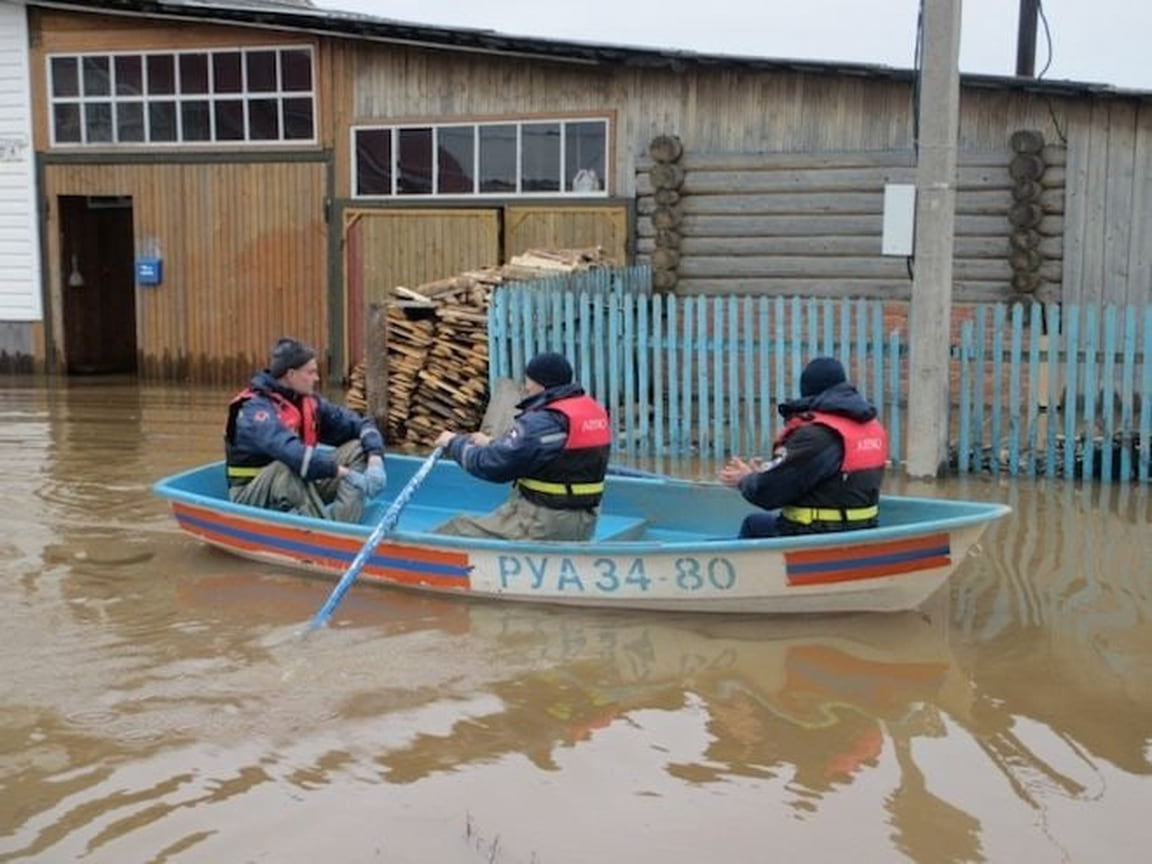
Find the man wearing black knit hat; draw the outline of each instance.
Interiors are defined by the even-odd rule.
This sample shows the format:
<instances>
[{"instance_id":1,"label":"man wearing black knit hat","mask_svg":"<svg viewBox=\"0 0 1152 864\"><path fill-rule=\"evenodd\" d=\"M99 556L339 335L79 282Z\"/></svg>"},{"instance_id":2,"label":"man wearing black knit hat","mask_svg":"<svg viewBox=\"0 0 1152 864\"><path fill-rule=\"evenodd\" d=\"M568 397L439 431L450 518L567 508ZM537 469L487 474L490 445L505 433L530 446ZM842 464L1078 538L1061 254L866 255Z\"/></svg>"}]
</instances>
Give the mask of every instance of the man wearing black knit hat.
<instances>
[{"instance_id":1,"label":"man wearing black knit hat","mask_svg":"<svg viewBox=\"0 0 1152 864\"><path fill-rule=\"evenodd\" d=\"M470 474L493 483L513 483L509 499L493 512L480 516L461 514L437 529L439 533L486 538L573 541L590 540L595 530L611 446L611 432L606 410L573 381L573 370L567 359L559 353L545 352L533 357L525 369L525 397L517 406L520 413L511 429L495 441L482 433L462 434L444 430L434 442Z\"/></svg>"},{"instance_id":2,"label":"man wearing black knit hat","mask_svg":"<svg viewBox=\"0 0 1152 864\"><path fill-rule=\"evenodd\" d=\"M806 365L800 377L800 398L781 404L777 409L786 422L774 444L773 459L766 465L733 457L720 473L720 482L738 489L749 502L769 512L749 514L741 524L740 539L863 529L877 526L880 487L888 455L887 433L877 419L877 409L847 381L843 367L834 357L817 357Z\"/></svg>"},{"instance_id":3,"label":"man wearing black knit hat","mask_svg":"<svg viewBox=\"0 0 1152 864\"><path fill-rule=\"evenodd\" d=\"M365 498L379 494L384 489L383 439L374 421L328 401L315 392L320 377L314 349L296 339L282 338L273 346L268 367L251 378L250 385L230 402L225 434L226 471L231 501L319 518L358 522L362 515ZM334 452L318 448L321 443L335 447Z\"/></svg>"}]
</instances>

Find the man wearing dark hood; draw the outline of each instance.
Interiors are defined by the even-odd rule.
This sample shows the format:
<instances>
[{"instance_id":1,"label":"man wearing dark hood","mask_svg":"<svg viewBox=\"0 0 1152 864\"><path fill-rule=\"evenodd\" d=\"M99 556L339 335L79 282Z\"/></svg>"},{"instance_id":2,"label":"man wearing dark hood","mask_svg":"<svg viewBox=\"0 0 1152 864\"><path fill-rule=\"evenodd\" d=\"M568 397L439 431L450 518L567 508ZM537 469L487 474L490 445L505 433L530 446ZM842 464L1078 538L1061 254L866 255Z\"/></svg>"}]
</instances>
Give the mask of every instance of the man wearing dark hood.
<instances>
[{"instance_id":1,"label":"man wearing dark hood","mask_svg":"<svg viewBox=\"0 0 1152 864\"><path fill-rule=\"evenodd\" d=\"M374 497L384 489L383 439L374 421L328 401L315 392L320 377L314 349L296 339L282 338L273 346L268 367L253 376L247 388L236 395L230 403L225 433L226 469L230 499L236 503L333 520L359 522L366 497ZM337 448L331 452L318 448L322 443Z\"/></svg>"},{"instance_id":2,"label":"man wearing dark hood","mask_svg":"<svg viewBox=\"0 0 1152 864\"><path fill-rule=\"evenodd\" d=\"M751 514L742 521L739 538L751 538L855 530L877 526L879 494L888 454L887 433L877 419L877 409L848 382L842 364L832 357L818 357L807 364L800 377L801 397L778 406L785 425L774 443L773 459L767 464L734 458L720 471L720 482L738 489L746 500L769 512Z\"/></svg>"},{"instance_id":3,"label":"man wearing dark hood","mask_svg":"<svg viewBox=\"0 0 1152 864\"><path fill-rule=\"evenodd\" d=\"M482 433L462 434L444 430L435 442L469 474L494 483L513 483L508 501L489 514L477 517L461 514L438 528L438 533L475 537L524 540L589 541L595 531L611 447L611 430L606 410L573 381L573 370L567 359L558 353L546 352L534 356L525 369L525 398L516 406L520 412L509 432L495 440Z\"/></svg>"}]
</instances>

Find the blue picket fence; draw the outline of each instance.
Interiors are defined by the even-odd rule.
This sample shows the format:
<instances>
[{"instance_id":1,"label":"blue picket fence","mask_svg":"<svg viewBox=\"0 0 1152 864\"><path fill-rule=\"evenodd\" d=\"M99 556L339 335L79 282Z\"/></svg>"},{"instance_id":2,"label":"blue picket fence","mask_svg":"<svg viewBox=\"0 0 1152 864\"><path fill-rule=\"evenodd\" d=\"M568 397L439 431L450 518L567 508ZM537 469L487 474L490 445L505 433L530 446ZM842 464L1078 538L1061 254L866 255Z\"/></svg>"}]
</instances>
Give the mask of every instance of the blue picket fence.
<instances>
[{"instance_id":1,"label":"blue picket fence","mask_svg":"<svg viewBox=\"0 0 1152 864\"><path fill-rule=\"evenodd\" d=\"M975 306L971 319L962 324L956 357L959 366L958 419L955 437L957 471L1073 477L1095 477L1106 483L1116 480L1148 482L1152 449L1152 307L1014 305Z\"/></svg>"},{"instance_id":2,"label":"blue picket fence","mask_svg":"<svg viewBox=\"0 0 1152 864\"><path fill-rule=\"evenodd\" d=\"M679 296L650 294L647 268L639 267L500 287L493 295L489 313L490 379L521 378L526 361L540 350L558 350L573 360L579 381L610 409L618 432L617 452L632 457L695 457L720 460L730 455L766 454L781 425L775 406L796 394L802 365L818 353L839 357L857 388L875 403L890 433L894 463L903 461L908 379L907 336L904 320L887 321L884 301L845 299ZM955 471L1149 481L1152 448L1152 309L990 304L958 310L957 341L952 347L952 463Z\"/></svg>"},{"instance_id":3,"label":"blue picket fence","mask_svg":"<svg viewBox=\"0 0 1152 864\"><path fill-rule=\"evenodd\" d=\"M540 350L558 350L572 359L578 380L610 410L618 433L616 452L630 456L697 456L717 459L766 454L782 423L775 406L796 395L802 366L817 353L838 356L858 388L876 404L888 428L894 454L902 454L901 382L906 375L900 332L885 333L883 304L869 301L768 298L683 297L626 292L593 294L530 283L500 287L494 292L489 311L490 381L506 377L520 380L527 360Z\"/></svg>"}]
</instances>

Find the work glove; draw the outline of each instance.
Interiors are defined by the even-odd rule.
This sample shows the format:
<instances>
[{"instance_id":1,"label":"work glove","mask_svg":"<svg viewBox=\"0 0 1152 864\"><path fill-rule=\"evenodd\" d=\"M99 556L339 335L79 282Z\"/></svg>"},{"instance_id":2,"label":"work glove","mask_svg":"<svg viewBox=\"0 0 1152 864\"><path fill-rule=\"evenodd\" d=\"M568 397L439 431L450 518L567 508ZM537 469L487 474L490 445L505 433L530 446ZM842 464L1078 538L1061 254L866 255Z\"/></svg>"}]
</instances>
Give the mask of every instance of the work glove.
<instances>
[{"instance_id":1,"label":"work glove","mask_svg":"<svg viewBox=\"0 0 1152 864\"><path fill-rule=\"evenodd\" d=\"M378 455L372 455L368 460L368 464L364 476L367 482L366 493L367 497L374 498L385 490L386 482L386 473L382 457Z\"/></svg>"},{"instance_id":2,"label":"work glove","mask_svg":"<svg viewBox=\"0 0 1152 864\"><path fill-rule=\"evenodd\" d=\"M342 477L343 481L347 483L367 496L369 487L369 480L365 473L350 470Z\"/></svg>"}]
</instances>

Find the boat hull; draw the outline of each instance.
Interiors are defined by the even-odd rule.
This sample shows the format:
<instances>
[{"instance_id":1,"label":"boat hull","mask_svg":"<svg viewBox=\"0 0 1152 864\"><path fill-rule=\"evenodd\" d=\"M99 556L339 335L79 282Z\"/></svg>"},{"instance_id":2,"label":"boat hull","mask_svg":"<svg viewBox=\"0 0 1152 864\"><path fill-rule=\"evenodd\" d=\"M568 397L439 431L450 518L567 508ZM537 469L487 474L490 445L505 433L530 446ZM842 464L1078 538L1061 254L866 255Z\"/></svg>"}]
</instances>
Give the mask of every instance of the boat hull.
<instances>
[{"instance_id":1,"label":"boat hull","mask_svg":"<svg viewBox=\"0 0 1152 864\"><path fill-rule=\"evenodd\" d=\"M718 528L701 516L701 530L692 535L672 516L661 522L659 513L673 511L677 494L739 498L733 491L685 481L617 478L610 482L599 538L587 543L516 543L455 537L414 529L444 520L451 512L438 504L461 499L456 485L469 482L461 471L443 473L444 499L433 489L424 494L428 503L375 548L359 576L360 581L432 592L530 602L586 606L730 613L813 613L915 609L939 589L968 554L989 522L1008 511L1000 505L946 502L975 509L944 519L834 535L743 541L708 534ZM367 524L336 523L234 505L218 494L204 494L214 481L194 471L157 483L156 492L170 500L174 518L185 532L231 554L335 579L345 573L370 534L382 502L369 512ZM607 509L614 490L622 511Z\"/></svg>"}]
</instances>

